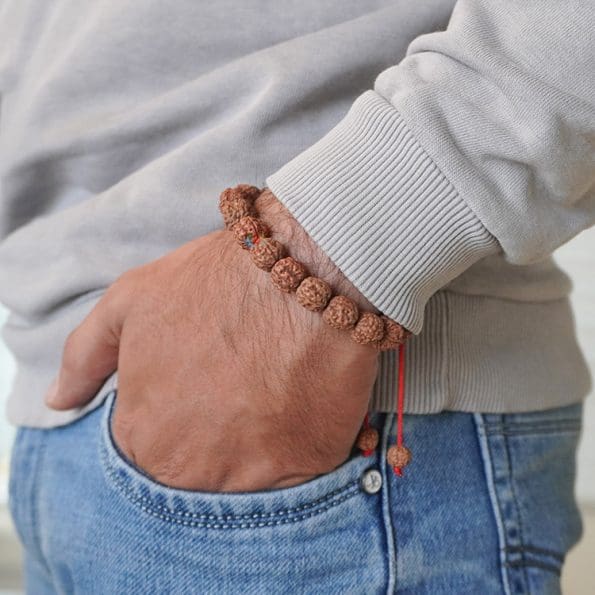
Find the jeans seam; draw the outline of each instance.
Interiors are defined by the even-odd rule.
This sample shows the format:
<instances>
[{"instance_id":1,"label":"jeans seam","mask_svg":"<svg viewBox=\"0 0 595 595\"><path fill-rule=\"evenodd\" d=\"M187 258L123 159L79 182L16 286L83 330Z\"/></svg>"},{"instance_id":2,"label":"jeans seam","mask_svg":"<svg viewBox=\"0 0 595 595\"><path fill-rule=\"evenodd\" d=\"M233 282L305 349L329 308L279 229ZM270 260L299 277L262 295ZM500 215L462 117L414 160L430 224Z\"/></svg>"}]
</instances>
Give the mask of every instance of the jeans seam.
<instances>
[{"instance_id":1,"label":"jeans seam","mask_svg":"<svg viewBox=\"0 0 595 595\"><path fill-rule=\"evenodd\" d=\"M256 519L259 518L266 519L278 516L287 516L313 508L328 501L359 484L359 480L355 480L312 501L300 506L282 509L269 513L250 513L238 515L224 515L200 514L182 510L177 510L153 503L147 496L135 495L131 489L124 485L117 476L112 464L106 459L104 459L110 478L120 484L122 490L147 506L161 513L175 517L183 517L201 520L217 520L228 521Z\"/></svg>"},{"instance_id":2,"label":"jeans seam","mask_svg":"<svg viewBox=\"0 0 595 595\"><path fill-rule=\"evenodd\" d=\"M550 557L556 560L561 563L563 563L565 559L565 556L559 552L552 550L540 547L523 544L522 546L509 546L506 548L508 551L519 552L523 553L526 552L530 554L542 555Z\"/></svg>"},{"instance_id":3,"label":"jeans seam","mask_svg":"<svg viewBox=\"0 0 595 595\"><path fill-rule=\"evenodd\" d=\"M131 502L144 511L167 522L184 526L219 529L248 528L254 528L281 525L308 519L333 508L359 493L359 479L351 482L340 488L335 490L316 500L305 504L299 507L288 508L264 514L258 513L238 515L200 515L186 511L173 510L153 503L150 499L134 493L118 476L113 465L109 460L110 455L104 443L101 447L101 456L107 475L117 489ZM233 521L247 521L254 518L269 519L257 522L238 523ZM202 522L204 521L221 521L219 522ZM274 519L275 516L284 518ZM306 513L302 512L311 509Z\"/></svg>"},{"instance_id":4,"label":"jeans seam","mask_svg":"<svg viewBox=\"0 0 595 595\"><path fill-rule=\"evenodd\" d=\"M523 535L523 527L518 499L514 485L512 467L512 458L510 452L509 436L503 433L503 439L507 460L508 477L509 481L512 498L516 511L519 535L519 540L522 545L525 541ZM523 575L525 580L525 584L529 585L528 576L526 570L526 566L522 566L523 570Z\"/></svg>"},{"instance_id":5,"label":"jeans seam","mask_svg":"<svg viewBox=\"0 0 595 595\"><path fill-rule=\"evenodd\" d=\"M380 451L380 459L379 464L385 488L382 493L382 508L386 542L387 546L387 567L388 571L387 582L387 594L391 594L397 591L396 586L397 576L396 551L395 530L392 523L391 506L390 483L388 476L389 472L389 466L385 463L386 459L386 453L393 423L395 419L394 413L389 413L386 416L382 434L382 441Z\"/></svg>"},{"instance_id":6,"label":"jeans seam","mask_svg":"<svg viewBox=\"0 0 595 595\"><path fill-rule=\"evenodd\" d=\"M353 486L351 490L347 491L340 497L325 506L320 507L306 514L288 517L272 521L262 522L257 523L253 522L235 524L223 522L219 523L211 523L180 519L159 512L152 506L146 505L141 502L141 498L134 494L128 487L121 484L121 481L109 467L107 472L117 488L126 496L128 500L150 515L166 522L189 527L219 529L242 529L257 528L275 526L301 521L316 516L333 508L354 496L360 491L357 485Z\"/></svg>"},{"instance_id":7,"label":"jeans seam","mask_svg":"<svg viewBox=\"0 0 595 595\"><path fill-rule=\"evenodd\" d=\"M336 506L359 492L360 486L360 478L355 479L338 488L334 489L315 499L298 506L282 508L271 512L263 513L229 514L224 515L202 514L189 511L182 507L178 510L155 503L148 497L138 494L126 484L118 474L118 466L124 465L127 461L119 461L123 456L112 439L110 424L112 403L108 401L107 409L101 425L99 446L100 454L100 459L107 475L114 485L127 499L147 512L174 523L192 526L200 526L218 528L232 528L224 524L232 521L236 527L238 521L248 521L256 519L270 520L266 523L262 522L243 525L239 528L257 527L288 523L309 518ZM284 517L289 520L274 521L275 517ZM160 486L156 483L155 487L167 490L167 486ZM124 468L123 473L130 477L128 469ZM217 521L214 523L201 523L197 521ZM196 497L200 497L200 492L195 492ZM131 482L136 480L131 476ZM306 514L299 514L311 510ZM147 476L147 481L152 481ZM191 498L193 493L189 492Z\"/></svg>"},{"instance_id":8,"label":"jeans seam","mask_svg":"<svg viewBox=\"0 0 595 595\"><path fill-rule=\"evenodd\" d=\"M490 434L494 433L501 434L534 434L555 432L576 431L581 429L582 425L580 420L561 420L554 423L516 424L503 424L491 423L484 426L486 433Z\"/></svg>"},{"instance_id":9,"label":"jeans seam","mask_svg":"<svg viewBox=\"0 0 595 595\"><path fill-rule=\"evenodd\" d=\"M531 431L526 430L516 431L487 431L486 434L490 434L507 437L508 436L533 436L557 434L575 434L579 432L581 428L568 428L563 428L565 429L557 428L547 429Z\"/></svg>"},{"instance_id":10,"label":"jeans seam","mask_svg":"<svg viewBox=\"0 0 595 595\"><path fill-rule=\"evenodd\" d=\"M489 496L496 525L500 549L499 553L502 584L505 595L512 595L508 573L508 565L506 557L506 538L502 512L495 485L493 472L492 459L492 455L485 430L483 417L481 413L473 413L473 416L476 428L476 433L480 448L480 450Z\"/></svg>"},{"instance_id":11,"label":"jeans seam","mask_svg":"<svg viewBox=\"0 0 595 595\"><path fill-rule=\"evenodd\" d=\"M581 425L582 421L580 418L572 418L564 419L559 419L528 421L497 421L487 422L483 425L487 428L492 428L503 429L529 427L529 428L536 427L552 426L572 424L573 425Z\"/></svg>"},{"instance_id":12,"label":"jeans seam","mask_svg":"<svg viewBox=\"0 0 595 595\"><path fill-rule=\"evenodd\" d=\"M524 571L528 567L532 567L537 568L551 572L559 576L562 574L560 568L552 564L545 563L540 561L523 558L522 560L514 561L515 562L507 561L506 564L508 566L517 568L523 568Z\"/></svg>"}]
</instances>

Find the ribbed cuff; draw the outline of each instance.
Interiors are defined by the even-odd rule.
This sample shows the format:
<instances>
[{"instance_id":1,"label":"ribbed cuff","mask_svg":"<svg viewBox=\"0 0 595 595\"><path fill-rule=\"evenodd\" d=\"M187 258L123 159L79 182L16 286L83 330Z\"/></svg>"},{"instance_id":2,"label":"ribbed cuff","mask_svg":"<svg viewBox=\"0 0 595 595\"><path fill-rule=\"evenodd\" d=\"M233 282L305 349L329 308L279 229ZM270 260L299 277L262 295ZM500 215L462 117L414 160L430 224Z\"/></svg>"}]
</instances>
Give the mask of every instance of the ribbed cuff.
<instances>
[{"instance_id":1,"label":"ribbed cuff","mask_svg":"<svg viewBox=\"0 0 595 595\"><path fill-rule=\"evenodd\" d=\"M499 250L499 245L419 143L394 107L371 89L358 97L345 117L321 139L266 178L266 184L319 246L368 300L384 313L416 334L421 331L425 304L434 293L478 260Z\"/></svg>"}]
</instances>

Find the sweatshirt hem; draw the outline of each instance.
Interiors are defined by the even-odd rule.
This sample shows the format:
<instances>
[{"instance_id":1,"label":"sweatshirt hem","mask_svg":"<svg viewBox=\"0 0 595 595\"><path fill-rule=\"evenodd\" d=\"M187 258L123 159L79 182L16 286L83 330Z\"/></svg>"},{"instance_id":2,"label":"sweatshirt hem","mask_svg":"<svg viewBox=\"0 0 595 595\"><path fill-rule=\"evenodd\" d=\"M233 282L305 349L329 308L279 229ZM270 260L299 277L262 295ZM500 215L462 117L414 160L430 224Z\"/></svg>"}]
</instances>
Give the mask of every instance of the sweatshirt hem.
<instances>
[{"instance_id":1,"label":"sweatshirt hem","mask_svg":"<svg viewBox=\"0 0 595 595\"><path fill-rule=\"evenodd\" d=\"M407 362L405 378L405 413L426 414L450 411L492 413L509 413L549 409L581 401L587 397L593 385L590 371L576 338L573 312L568 297L544 302L517 302L490 297L466 295L443 290L431 297L426 308L426 320L422 333L409 339L407 346ZM398 366L396 351L381 352L379 373L372 391L369 409L373 411L395 411L396 405Z\"/></svg>"}]
</instances>

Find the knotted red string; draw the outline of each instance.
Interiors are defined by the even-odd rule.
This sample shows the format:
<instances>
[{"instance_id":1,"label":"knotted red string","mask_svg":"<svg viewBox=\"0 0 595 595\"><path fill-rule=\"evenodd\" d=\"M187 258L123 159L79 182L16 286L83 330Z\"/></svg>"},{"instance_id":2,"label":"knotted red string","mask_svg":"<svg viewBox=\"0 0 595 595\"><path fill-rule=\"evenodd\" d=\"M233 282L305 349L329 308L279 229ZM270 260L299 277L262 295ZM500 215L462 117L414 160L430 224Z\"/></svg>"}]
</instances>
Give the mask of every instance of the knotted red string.
<instances>
[{"instance_id":1,"label":"knotted red string","mask_svg":"<svg viewBox=\"0 0 595 595\"><path fill-rule=\"evenodd\" d=\"M397 395L397 415L396 444L387 449L386 458L388 462L392 467L395 474L402 477L403 475L403 467L407 465L411 458L411 453L408 448L403 445L403 417L405 385L405 344L398 345L398 372ZM363 456L369 456L374 452L379 440L378 431L370 426L369 413L366 413L357 440L357 446L361 449Z\"/></svg>"}]
</instances>

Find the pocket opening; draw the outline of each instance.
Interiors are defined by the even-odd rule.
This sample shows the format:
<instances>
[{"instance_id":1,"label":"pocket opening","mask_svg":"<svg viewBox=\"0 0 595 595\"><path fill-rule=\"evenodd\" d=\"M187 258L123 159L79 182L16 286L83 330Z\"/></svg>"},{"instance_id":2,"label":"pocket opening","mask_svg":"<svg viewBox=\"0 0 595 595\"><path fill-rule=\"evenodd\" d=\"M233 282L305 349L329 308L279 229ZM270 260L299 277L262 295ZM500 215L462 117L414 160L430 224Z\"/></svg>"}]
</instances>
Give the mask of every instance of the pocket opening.
<instances>
[{"instance_id":1,"label":"pocket opening","mask_svg":"<svg viewBox=\"0 0 595 595\"><path fill-rule=\"evenodd\" d=\"M154 479L128 459L114 441L111 429L111 422L117 390L113 390L107 397L101 427L100 454L106 481L132 504L151 516L166 522L189 527L224 529L268 527L302 521L329 511L361 493L360 475L374 463L361 455L355 455L331 472L292 487L250 492L216 492L180 489L167 486Z\"/></svg>"}]
</instances>

